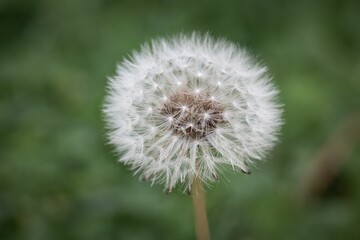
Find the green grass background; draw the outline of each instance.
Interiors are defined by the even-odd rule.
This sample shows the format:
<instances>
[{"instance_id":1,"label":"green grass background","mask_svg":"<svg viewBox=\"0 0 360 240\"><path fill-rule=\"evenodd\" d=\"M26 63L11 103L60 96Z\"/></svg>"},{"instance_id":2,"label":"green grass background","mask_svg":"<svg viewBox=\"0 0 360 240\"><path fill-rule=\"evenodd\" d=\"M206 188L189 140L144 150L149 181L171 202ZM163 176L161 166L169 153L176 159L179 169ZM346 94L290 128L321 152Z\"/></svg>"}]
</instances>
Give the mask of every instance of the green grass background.
<instances>
[{"instance_id":1,"label":"green grass background","mask_svg":"<svg viewBox=\"0 0 360 240\"><path fill-rule=\"evenodd\" d=\"M10 240L119 239L195 239L191 199L181 192L165 195L161 186L154 186L138 181L126 167L118 163L112 147L106 145L105 132L101 111L107 77L113 75L117 63L147 40L155 37L190 31L211 32L214 37L225 37L247 48L267 65L281 92L280 99L285 105L284 117L286 124L283 128L281 140L266 162L258 164L250 176L228 173L225 180L212 185L207 194L208 214L213 239L295 239L360 239L360 153L359 144L352 150L343 166L325 191L313 201L305 205L299 204L299 185L307 176L307 169L317 151L343 119L360 109L360 2L355 0L291 1L280 0L268 1L258 0L230 1L160 0L156 1L74 0L0 0L0 239Z\"/></svg>"}]
</instances>

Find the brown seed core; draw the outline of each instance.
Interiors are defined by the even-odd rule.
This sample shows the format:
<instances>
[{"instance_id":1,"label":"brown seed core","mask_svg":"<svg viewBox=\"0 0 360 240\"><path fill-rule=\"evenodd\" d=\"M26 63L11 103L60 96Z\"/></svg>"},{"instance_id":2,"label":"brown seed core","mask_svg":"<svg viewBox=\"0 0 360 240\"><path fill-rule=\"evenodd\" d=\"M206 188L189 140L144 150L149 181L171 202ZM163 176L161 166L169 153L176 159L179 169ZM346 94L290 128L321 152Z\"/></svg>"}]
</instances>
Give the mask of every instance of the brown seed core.
<instances>
[{"instance_id":1,"label":"brown seed core","mask_svg":"<svg viewBox=\"0 0 360 240\"><path fill-rule=\"evenodd\" d=\"M176 135L192 139L200 139L213 132L216 128L218 124L224 121L223 116L223 108L220 103L211 98L209 93L190 93L186 91L181 91L170 96L161 110L161 114L167 117L170 124L170 127Z\"/></svg>"}]
</instances>

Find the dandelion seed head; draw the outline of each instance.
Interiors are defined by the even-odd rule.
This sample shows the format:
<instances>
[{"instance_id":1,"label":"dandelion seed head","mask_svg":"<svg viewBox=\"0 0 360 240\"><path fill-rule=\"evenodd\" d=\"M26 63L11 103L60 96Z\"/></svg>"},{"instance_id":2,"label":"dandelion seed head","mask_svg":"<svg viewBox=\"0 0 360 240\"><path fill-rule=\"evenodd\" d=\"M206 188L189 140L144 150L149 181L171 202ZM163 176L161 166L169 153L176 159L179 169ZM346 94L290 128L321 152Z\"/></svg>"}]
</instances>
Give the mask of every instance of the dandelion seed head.
<instances>
[{"instance_id":1,"label":"dandelion seed head","mask_svg":"<svg viewBox=\"0 0 360 240\"><path fill-rule=\"evenodd\" d=\"M245 50L225 40L215 40L208 35L193 34L189 36L182 35L167 39L158 39L143 47L139 52L134 52L130 60L126 60L118 66L117 74L109 80L109 89L104 108L105 119L109 129L108 136L110 141L121 154L120 161L130 166L136 173L153 182L161 182L168 189L174 189L179 183L187 190L196 176L207 183L217 179L222 166L230 165L234 170L238 169L244 172L257 160L263 159L276 142L278 133L282 124L281 115L282 110L277 101L278 91L272 83L265 67L257 64Z\"/></svg>"}]
</instances>

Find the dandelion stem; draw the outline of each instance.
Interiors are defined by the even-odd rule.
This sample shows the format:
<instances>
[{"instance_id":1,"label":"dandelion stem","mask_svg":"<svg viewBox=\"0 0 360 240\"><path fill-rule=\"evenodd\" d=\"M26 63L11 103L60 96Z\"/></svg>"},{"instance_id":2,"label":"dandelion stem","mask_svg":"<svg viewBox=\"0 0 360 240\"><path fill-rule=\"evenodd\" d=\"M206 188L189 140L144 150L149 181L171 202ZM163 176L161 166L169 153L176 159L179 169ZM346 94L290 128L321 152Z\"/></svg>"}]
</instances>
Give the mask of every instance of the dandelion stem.
<instances>
[{"instance_id":1,"label":"dandelion stem","mask_svg":"<svg viewBox=\"0 0 360 240\"><path fill-rule=\"evenodd\" d=\"M191 195L192 197L194 210L195 224L197 239L198 240L210 240L210 237L208 223L206 209L205 196L205 192L201 181L198 177L192 182Z\"/></svg>"}]
</instances>

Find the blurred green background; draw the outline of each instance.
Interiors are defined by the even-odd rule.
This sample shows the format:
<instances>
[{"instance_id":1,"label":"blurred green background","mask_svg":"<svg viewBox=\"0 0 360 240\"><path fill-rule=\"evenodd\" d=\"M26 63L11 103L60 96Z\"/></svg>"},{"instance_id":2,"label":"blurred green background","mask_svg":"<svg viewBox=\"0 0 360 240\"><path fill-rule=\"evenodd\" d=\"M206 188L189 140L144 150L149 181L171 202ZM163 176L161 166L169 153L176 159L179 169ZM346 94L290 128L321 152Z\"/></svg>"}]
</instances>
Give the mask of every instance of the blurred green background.
<instances>
[{"instance_id":1,"label":"blurred green background","mask_svg":"<svg viewBox=\"0 0 360 240\"><path fill-rule=\"evenodd\" d=\"M285 104L284 125L281 140L266 162L258 164L250 176L228 172L225 180L211 186L207 193L208 214L213 239L360 239L360 178L359 119L354 115L360 108L360 2L355 0L291 1L280 0L210 1L170 0L164 1L68 0L0 0L0 239L54 240L73 239L195 239L191 198L180 192L165 195L161 186L150 187L148 183L138 181L126 167L118 163L112 147L106 145L105 132L101 109L105 93L106 77L114 74L116 65L134 49L153 37L164 36L180 32L209 31L216 37L224 37L246 47L267 65L281 91L281 101Z\"/></svg>"}]
</instances>

